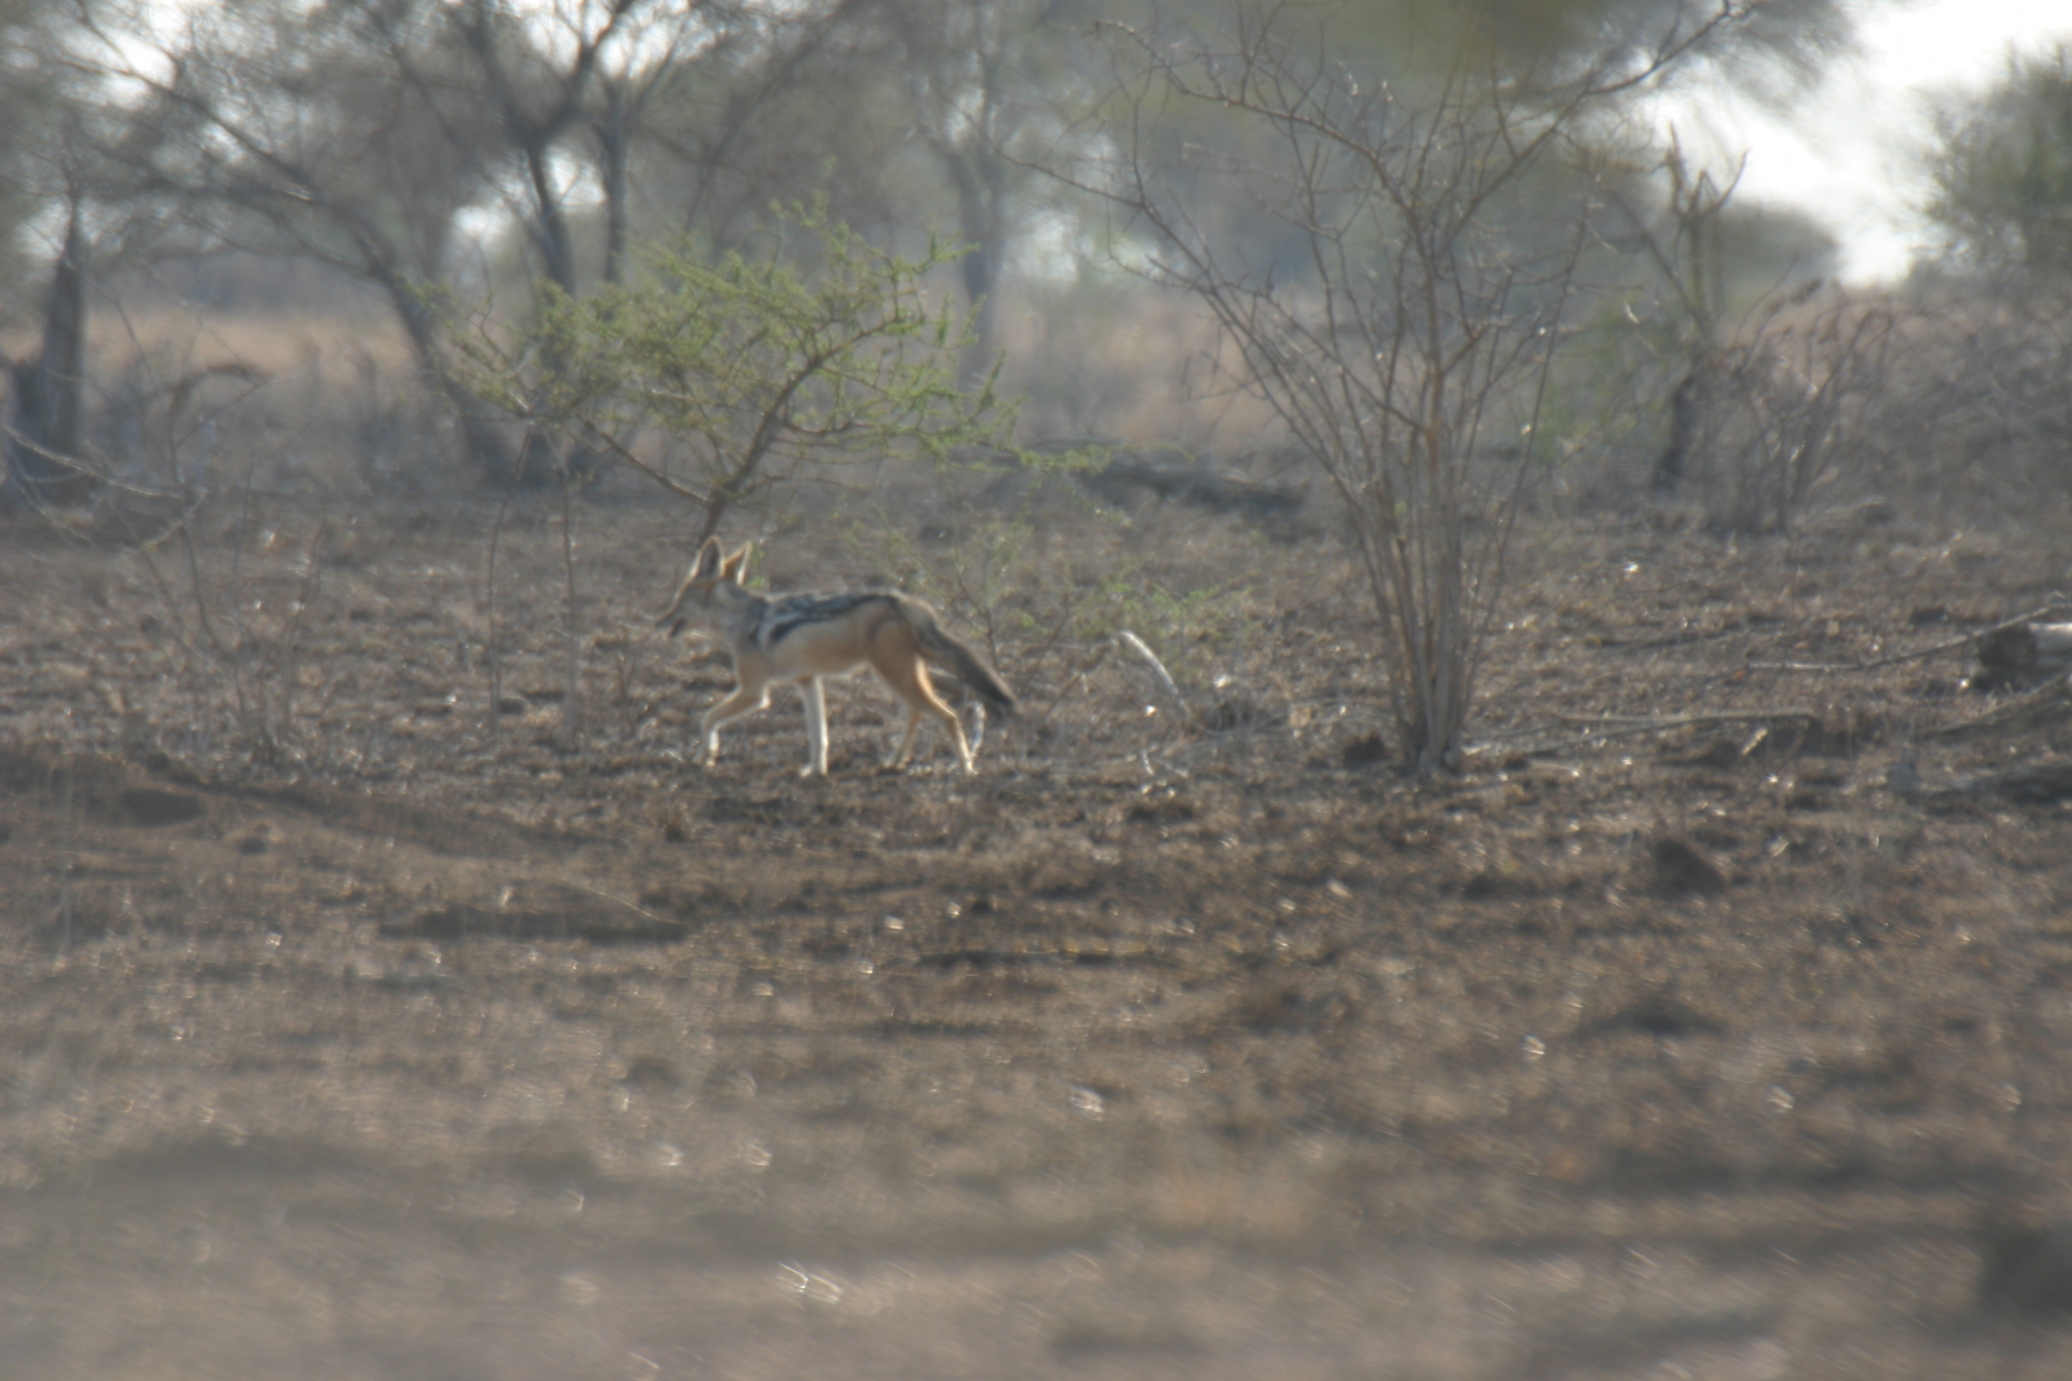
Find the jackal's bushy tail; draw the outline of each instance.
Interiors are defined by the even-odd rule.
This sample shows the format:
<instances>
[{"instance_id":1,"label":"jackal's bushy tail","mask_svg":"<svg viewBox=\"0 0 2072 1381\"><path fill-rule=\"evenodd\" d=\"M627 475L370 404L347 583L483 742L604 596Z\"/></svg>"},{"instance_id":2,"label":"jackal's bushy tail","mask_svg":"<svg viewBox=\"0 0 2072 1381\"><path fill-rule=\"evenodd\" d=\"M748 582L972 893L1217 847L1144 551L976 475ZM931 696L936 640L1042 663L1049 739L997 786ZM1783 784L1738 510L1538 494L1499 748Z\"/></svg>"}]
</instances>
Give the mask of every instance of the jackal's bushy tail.
<instances>
[{"instance_id":1,"label":"jackal's bushy tail","mask_svg":"<svg viewBox=\"0 0 2072 1381\"><path fill-rule=\"evenodd\" d=\"M924 651L937 660L974 691L990 706L1003 714L1012 714L1017 707L1016 697L976 652L941 629L933 617L916 610L917 617L912 619Z\"/></svg>"}]
</instances>

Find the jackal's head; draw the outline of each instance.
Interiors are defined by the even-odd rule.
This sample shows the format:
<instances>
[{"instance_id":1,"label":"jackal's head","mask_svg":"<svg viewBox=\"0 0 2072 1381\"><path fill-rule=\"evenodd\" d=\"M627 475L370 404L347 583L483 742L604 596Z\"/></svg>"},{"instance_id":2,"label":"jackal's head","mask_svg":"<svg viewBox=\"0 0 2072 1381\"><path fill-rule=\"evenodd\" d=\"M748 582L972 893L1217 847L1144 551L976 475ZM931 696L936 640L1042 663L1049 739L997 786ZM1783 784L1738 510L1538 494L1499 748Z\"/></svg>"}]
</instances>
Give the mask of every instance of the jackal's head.
<instances>
[{"instance_id":1,"label":"jackal's head","mask_svg":"<svg viewBox=\"0 0 2072 1381\"><path fill-rule=\"evenodd\" d=\"M715 593L721 586L738 583L738 576L746 562L753 544L744 544L730 555L724 553L717 537L707 540L700 550L697 559L679 587L671 604L655 621L656 628L666 628L672 638L689 626L708 627L716 604Z\"/></svg>"}]
</instances>

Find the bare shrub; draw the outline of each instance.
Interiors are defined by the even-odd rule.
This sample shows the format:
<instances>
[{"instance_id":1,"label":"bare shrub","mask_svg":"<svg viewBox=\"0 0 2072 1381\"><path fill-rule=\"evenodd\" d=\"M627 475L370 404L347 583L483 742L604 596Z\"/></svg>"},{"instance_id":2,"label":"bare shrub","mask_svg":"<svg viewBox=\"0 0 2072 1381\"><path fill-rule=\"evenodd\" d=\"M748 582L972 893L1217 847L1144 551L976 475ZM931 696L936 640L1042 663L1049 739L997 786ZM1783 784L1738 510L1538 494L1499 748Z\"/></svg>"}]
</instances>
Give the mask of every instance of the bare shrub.
<instances>
[{"instance_id":1,"label":"bare shrub","mask_svg":"<svg viewBox=\"0 0 2072 1381\"><path fill-rule=\"evenodd\" d=\"M1760 216L1735 206L1740 170L1724 180L1691 165L1675 139L1644 172L1615 159L1592 169L1599 190L1626 222L1621 247L1643 254L1654 270L1651 286L1608 291L1610 311L1598 314L1581 382L1602 422L1563 433L1576 442L1591 430L1617 438L1628 453L1654 439L1648 485L1661 499L1695 496L1710 529L1747 535L1784 530L1859 454L1864 421L1882 400L1898 338L1899 313L1878 299L1823 288L1789 226L1773 227L1792 248L1787 260L1761 251ZM1624 495L1638 486L1630 474L1612 483ZM1660 197L1636 198L1635 186L1658 188Z\"/></svg>"},{"instance_id":2,"label":"bare shrub","mask_svg":"<svg viewBox=\"0 0 2072 1381\"><path fill-rule=\"evenodd\" d=\"M311 610L319 597L329 524L321 520L298 532L294 518L275 511L282 496L261 489L260 478L278 474L278 447L264 444L264 432L238 434L219 447L218 431L241 433L269 389L265 376L235 359L197 365L193 341L185 351L146 347L133 339L134 348L101 398L80 467L98 481L92 508L52 525L70 542L120 552L113 560L138 562L158 599L139 622L145 636L177 648L185 673L183 711L167 728L195 752L229 750L268 764L295 758L297 700L311 685L307 640Z\"/></svg>"},{"instance_id":3,"label":"bare shrub","mask_svg":"<svg viewBox=\"0 0 2072 1381\"><path fill-rule=\"evenodd\" d=\"M1585 206L1545 179L1568 126L1620 82L1596 73L1563 91L1528 95L1466 60L1432 90L1399 91L1386 81L1362 81L1276 29L1272 16L1240 32L1234 53L1169 49L1132 34L1130 58L1143 74L1111 129L1117 162L1084 179L1155 243L1145 271L1154 281L1189 290L1213 313L1238 357L1228 383L1252 391L1325 474L1351 516L1350 530L1385 632L1394 715L1409 767L1420 775L1459 765L1482 647L1502 582L1504 558L1584 237ZM1175 105L1235 114L1247 122L1259 144L1227 159L1164 147L1143 131ZM1276 220L1287 270L1253 264L1248 250L1223 243L1200 216L1212 182ZM1496 471L1476 463L1482 453L1513 449L1521 463Z\"/></svg>"},{"instance_id":4,"label":"bare shrub","mask_svg":"<svg viewBox=\"0 0 2072 1381\"><path fill-rule=\"evenodd\" d=\"M1889 485L1943 511L2034 516L2041 511L2062 511L2072 493L2072 295L2063 284L2011 272L1996 279L1942 282L1921 287L1905 368L1881 427L1890 457L1884 471Z\"/></svg>"},{"instance_id":5,"label":"bare shrub","mask_svg":"<svg viewBox=\"0 0 2072 1381\"><path fill-rule=\"evenodd\" d=\"M1868 455L1863 433L1879 422L1879 404L1886 400L1894 352L1900 346L1899 315L1884 305L1833 294L1817 302L1777 302L1764 309L1742 338L1717 351L1701 369L1685 377L1680 404L1693 419L1692 452L1704 460L1696 478L1709 527L1743 535L1787 530L1817 496L1829 492Z\"/></svg>"}]
</instances>

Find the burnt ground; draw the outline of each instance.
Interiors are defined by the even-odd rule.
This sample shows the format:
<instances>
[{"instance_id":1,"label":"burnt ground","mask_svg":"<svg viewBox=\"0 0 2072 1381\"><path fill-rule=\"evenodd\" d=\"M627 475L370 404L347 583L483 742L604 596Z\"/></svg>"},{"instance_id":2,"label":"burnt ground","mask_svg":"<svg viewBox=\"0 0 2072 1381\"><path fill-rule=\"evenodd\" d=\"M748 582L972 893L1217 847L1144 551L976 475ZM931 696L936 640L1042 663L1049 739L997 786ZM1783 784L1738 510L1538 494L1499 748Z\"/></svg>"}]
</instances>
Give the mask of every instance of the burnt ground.
<instances>
[{"instance_id":1,"label":"burnt ground","mask_svg":"<svg viewBox=\"0 0 2072 1381\"><path fill-rule=\"evenodd\" d=\"M922 589L998 661L1026 708L987 736L978 779L953 777L939 736L904 777L873 770L896 725L888 697L859 683L833 689L834 776L807 782L795 699L730 730L717 771L687 765L690 720L728 685L722 657L645 632L682 562L682 520L629 505L579 508L577 571L587 658L580 732L564 733L559 509L517 504L500 536L496 608L486 598L493 509L319 512L250 500L149 548L14 522L0 537L0 1376L412 1378L731 1377L1995 1378L2072 1376L2072 879L2066 806L1958 788L2000 767L2059 762L2072 737L2056 697L1972 694L1960 637L2049 599L2066 569L2053 542L1838 514L1795 536L1730 544L1664 523L1536 521L1521 532L1467 770L1422 787L1394 775L1372 614L1338 545L1156 507L1119 526L1051 514L1030 526L799 527L767 542L777 588L886 576ZM1160 652L1190 697L1191 719L1109 635L1126 626Z\"/></svg>"}]
</instances>

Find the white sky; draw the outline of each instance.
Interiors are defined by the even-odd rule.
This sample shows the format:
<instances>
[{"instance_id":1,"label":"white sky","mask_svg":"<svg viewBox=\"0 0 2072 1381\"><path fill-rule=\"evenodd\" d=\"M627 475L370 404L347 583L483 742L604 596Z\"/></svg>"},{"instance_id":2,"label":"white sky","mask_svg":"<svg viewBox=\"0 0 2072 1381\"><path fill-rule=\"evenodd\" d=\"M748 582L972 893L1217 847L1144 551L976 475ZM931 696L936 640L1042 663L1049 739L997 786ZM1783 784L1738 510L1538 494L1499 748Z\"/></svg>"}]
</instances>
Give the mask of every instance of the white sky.
<instances>
[{"instance_id":1,"label":"white sky","mask_svg":"<svg viewBox=\"0 0 2072 1381\"><path fill-rule=\"evenodd\" d=\"M1796 110L1781 118L1742 99L1688 100L1664 111L1691 153L1709 138L1722 165L1744 149L1749 156L1739 195L1802 207L1830 228L1844 245L1843 277L1860 281L1899 276L1930 241L1930 231L1913 209L1928 195L1913 160L1930 133L1926 93L1987 86L2005 69L2009 50L2039 51L2056 41L2072 44L2072 0L1866 0L1858 6L1860 55L1836 61L1818 89Z\"/></svg>"}]
</instances>

